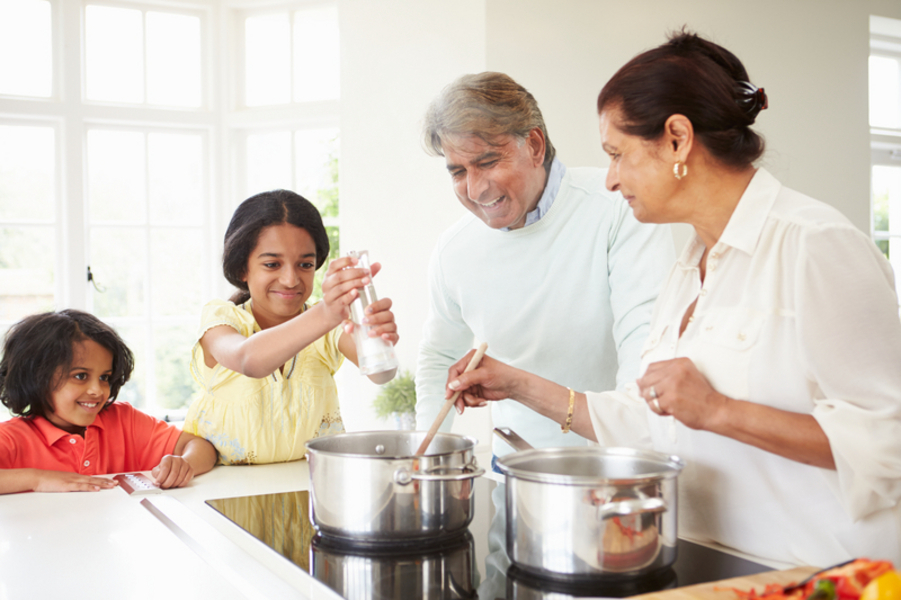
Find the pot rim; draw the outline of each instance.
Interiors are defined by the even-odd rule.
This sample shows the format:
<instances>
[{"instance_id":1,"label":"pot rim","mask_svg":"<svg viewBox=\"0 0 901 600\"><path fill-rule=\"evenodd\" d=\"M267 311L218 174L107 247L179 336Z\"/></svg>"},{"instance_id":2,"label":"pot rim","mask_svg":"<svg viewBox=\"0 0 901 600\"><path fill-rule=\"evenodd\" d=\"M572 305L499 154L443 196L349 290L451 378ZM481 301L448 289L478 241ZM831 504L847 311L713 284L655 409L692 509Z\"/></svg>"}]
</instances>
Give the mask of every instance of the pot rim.
<instances>
[{"instance_id":1,"label":"pot rim","mask_svg":"<svg viewBox=\"0 0 901 600\"><path fill-rule=\"evenodd\" d=\"M333 441L338 438L342 439L357 438L377 434L392 437L407 436L419 433L423 438L427 431L412 431L374 430L359 432L347 432L308 440L305 444L308 453L345 458L363 458L381 460L402 460L422 458L422 459L446 456L468 451L473 452L478 443L477 438L446 432L439 432L435 434L435 439L446 437L456 438L468 441L471 447L466 448L459 448L448 452L432 453L419 456L412 453L408 455L394 455L367 453L338 452L316 448L317 442L322 441L321 446L327 442L337 443Z\"/></svg>"},{"instance_id":2,"label":"pot rim","mask_svg":"<svg viewBox=\"0 0 901 600\"><path fill-rule=\"evenodd\" d=\"M570 485L626 485L675 478L685 466L684 461L677 456L653 451L622 447L596 447L587 447L535 448L511 453L497 459L496 465L506 476L534 482ZM558 456L562 458L573 456L581 456L590 455L636 458L660 464L660 470L633 477L615 478L587 475L568 475L538 472L516 468L517 464L537 457Z\"/></svg>"}]
</instances>

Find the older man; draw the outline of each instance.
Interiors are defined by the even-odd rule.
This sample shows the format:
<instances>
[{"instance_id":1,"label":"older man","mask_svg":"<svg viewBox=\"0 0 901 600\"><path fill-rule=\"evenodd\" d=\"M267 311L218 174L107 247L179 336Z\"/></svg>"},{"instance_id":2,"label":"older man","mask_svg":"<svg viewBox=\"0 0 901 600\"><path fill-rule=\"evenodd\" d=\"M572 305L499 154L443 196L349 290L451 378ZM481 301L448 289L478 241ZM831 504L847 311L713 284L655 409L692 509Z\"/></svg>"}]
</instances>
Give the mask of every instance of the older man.
<instances>
[{"instance_id":1,"label":"older man","mask_svg":"<svg viewBox=\"0 0 901 600\"><path fill-rule=\"evenodd\" d=\"M442 234L432 256L429 269L430 309L419 350L416 381L418 429L428 428L443 405L448 368L471 349L475 338L488 344L490 356L577 390L619 388L636 377L653 303L675 256L669 228L637 223L622 195L605 190L605 170L594 168L567 168L556 156L534 96L506 75L491 72L462 77L443 90L427 111L424 134L428 150L445 158L457 200L471 212ZM566 435L556 423L514 402L492 403L493 425L510 427L535 446L581 445L586 442L577 435ZM496 456L510 451L501 441L494 444Z\"/></svg>"}]
</instances>

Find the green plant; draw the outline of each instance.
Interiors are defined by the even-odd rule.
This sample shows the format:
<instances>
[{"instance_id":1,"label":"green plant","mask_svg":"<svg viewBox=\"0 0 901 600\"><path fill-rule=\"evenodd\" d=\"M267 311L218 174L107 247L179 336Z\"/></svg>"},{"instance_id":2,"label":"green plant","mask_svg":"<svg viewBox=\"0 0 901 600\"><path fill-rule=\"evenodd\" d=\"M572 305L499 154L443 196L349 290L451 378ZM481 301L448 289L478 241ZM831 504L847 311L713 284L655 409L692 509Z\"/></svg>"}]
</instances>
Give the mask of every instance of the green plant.
<instances>
[{"instance_id":1,"label":"green plant","mask_svg":"<svg viewBox=\"0 0 901 600\"><path fill-rule=\"evenodd\" d=\"M416 399L415 386L413 375L408 371L404 371L396 376L393 380L382 386L381 390L373 402L376 414L381 419L385 419L393 413L411 413L415 412Z\"/></svg>"}]
</instances>

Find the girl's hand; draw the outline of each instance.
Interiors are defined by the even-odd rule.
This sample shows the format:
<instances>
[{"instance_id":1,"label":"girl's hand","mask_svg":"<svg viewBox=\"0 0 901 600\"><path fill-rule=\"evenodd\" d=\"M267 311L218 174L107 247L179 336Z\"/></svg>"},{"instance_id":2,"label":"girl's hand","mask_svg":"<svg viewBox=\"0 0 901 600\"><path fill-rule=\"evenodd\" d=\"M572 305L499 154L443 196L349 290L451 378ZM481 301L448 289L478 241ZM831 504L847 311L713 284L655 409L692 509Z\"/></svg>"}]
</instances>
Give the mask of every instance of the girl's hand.
<instances>
[{"instance_id":1,"label":"girl's hand","mask_svg":"<svg viewBox=\"0 0 901 600\"><path fill-rule=\"evenodd\" d=\"M185 486L194 478L194 470L190 463L183 456L171 455L166 455L162 459L159 465L151 470L151 474L156 482L161 488L166 489Z\"/></svg>"},{"instance_id":2,"label":"girl's hand","mask_svg":"<svg viewBox=\"0 0 901 600\"><path fill-rule=\"evenodd\" d=\"M690 359L686 357L652 363L637 382L641 395L647 400L652 411L660 415L671 415L692 429L710 430L730 401L727 397L716 392Z\"/></svg>"},{"instance_id":3,"label":"girl's hand","mask_svg":"<svg viewBox=\"0 0 901 600\"><path fill-rule=\"evenodd\" d=\"M371 281L370 277L364 269L351 268L358 263L357 259L350 257L341 257L330 262L328 269L322 283L323 299L322 303L324 311L333 327L350 318L350 311L349 306L355 298L359 296L359 289ZM379 270L378 263L371 265L372 276Z\"/></svg>"},{"instance_id":4,"label":"girl's hand","mask_svg":"<svg viewBox=\"0 0 901 600\"><path fill-rule=\"evenodd\" d=\"M379 336L393 345L396 345L399 340L394 314L390 310L393 302L388 298L381 298L366 307L363 323L370 326L369 335L371 337ZM343 330L349 335L353 334L354 323L351 321L347 321Z\"/></svg>"},{"instance_id":5,"label":"girl's hand","mask_svg":"<svg viewBox=\"0 0 901 600\"><path fill-rule=\"evenodd\" d=\"M488 401L496 401L514 397L519 388L525 372L498 361L486 355L482 358L477 368L467 373L464 372L475 350L471 350L468 354L449 368L445 398L449 399L457 390L464 390L455 403L458 413L462 413L465 407L481 407L486 405Z\"/></svg>"},{"instance_id":6,"label":"girl's hand","mask_svg":"<svg viewBox=\"0 0 901 600\"><path fill-rule=\"evenodd\" d=\"M34 492L64 492L87 491L98 491L116 487L119 483L111 479L68 472L37 470L37 482L34 488Z\"/></svg>"}]
</instances>

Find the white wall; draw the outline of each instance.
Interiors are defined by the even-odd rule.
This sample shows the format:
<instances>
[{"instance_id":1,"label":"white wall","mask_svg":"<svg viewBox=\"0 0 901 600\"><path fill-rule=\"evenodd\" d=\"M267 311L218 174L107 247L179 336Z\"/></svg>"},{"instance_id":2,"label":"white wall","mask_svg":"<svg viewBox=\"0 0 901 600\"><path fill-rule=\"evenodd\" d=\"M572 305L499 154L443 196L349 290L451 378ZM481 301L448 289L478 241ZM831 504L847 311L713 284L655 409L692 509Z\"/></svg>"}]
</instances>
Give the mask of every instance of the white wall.
<instances>
[{"instance_id":1,"label":"white wall","mask_svg":"<svg viewBox=\"0 0 901 600\"><path fill-rule=\"evenodd\" d=\"M901 4L895 0L760 0L754 3L722 0L634 0L630 3L595 0L472 0L445 2L438 0L339 0L342 32L342 157L341 161L342 248L366 247L385 264L385 273L377 278L377 290L393 298L402 338L398 348L403 366L412 369L428 300L424 283L428 258L438 234L460 214L441 158L428 157L421 148L419 126L429 100L458 74L491 70L507 72L537 97L560 157L569 166L606 164L599 146L594 101L604 82L633 55L664 42L667 32L685 25L735 52L747 67L753 82L766 88L771 106L758 117L758 128L769 144L762 164L790 186L836 206L864 231L869 231L869 147L867 90L868 18L871 13L901 19ZM366 411L376 387L359 385L359 377L344 368L340 377L342 403L349 429L363 429L378 425ZM490 432L483 416L474 415L454 428L486 440Z\"/></svg>"}]
</instances>

